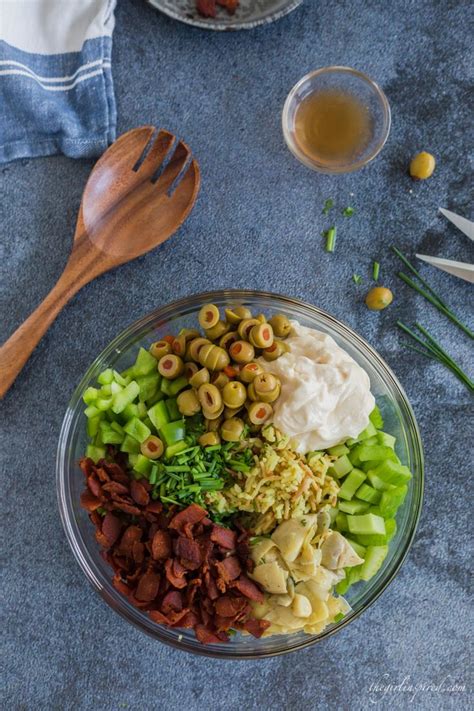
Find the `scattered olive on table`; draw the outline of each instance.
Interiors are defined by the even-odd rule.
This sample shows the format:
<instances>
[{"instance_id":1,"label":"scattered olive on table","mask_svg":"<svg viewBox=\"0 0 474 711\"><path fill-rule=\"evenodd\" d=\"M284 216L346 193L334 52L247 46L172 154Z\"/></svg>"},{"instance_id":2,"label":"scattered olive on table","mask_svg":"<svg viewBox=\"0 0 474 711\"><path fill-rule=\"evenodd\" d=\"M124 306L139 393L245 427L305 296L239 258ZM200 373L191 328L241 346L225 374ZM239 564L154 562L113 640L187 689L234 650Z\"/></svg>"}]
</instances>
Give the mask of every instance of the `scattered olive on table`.
<instances>
[{"instance_id":1,"label":"scattered olive on table","mask_svg":"<svg viewBox=\"0 0 474 711\"><path fill-rule=\"evenodd\" d=\"M413 157L410 163L409 172L412 178L416 180L424 180L430 178L435 169L436 163L434 156L427 152L423 151Z\"/></svg>"},{"instance_id":2,"label":"scattered olive on table","mask_svg":"<svg viewBox=\"0 0 474 711\"><path fill-rule=\"evenodd\" d=\"M371 310L379 311L384 309L392 303L393 299L393 295L390 289L383 287L373 287L368 293L365 300L367 307Z\"/></svg>"}]
</instances>

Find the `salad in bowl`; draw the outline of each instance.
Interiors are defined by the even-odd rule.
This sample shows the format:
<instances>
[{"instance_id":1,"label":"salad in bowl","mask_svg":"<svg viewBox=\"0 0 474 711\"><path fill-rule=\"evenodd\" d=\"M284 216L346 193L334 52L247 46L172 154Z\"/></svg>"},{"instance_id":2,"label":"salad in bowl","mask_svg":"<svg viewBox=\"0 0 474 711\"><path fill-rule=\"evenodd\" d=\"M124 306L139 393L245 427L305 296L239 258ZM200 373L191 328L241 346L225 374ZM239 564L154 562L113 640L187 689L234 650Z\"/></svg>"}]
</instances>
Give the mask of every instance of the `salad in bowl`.
<instances>
[{"instance_id":1,"label":"salad in bowl","mask_svg":"<svg viewBox=\"0 0 474 711\"><path fill-rule=\"evenodd\" d=\"M317 640L348 622L368 603L364 596L374 599L400 565L413 535L421 501L421 449L417 437L408 443L410 429L389 426L395 410L386 392L380 398L377 372L364 368L353 342L348 349L326 323L316 328L306 305L265 294L259 299L226 292L198 297L183 322L161 315L143 338L132 338L130 346L99 359L79 389L74 408L74 446L64 446L71 434L71 418L66 417L58 461L60 504L66 529L76 555L92 581L119 610L150 633L185 648L219 655L219 649L237 649L239 657L287 651ZM79 517L81 532L87 530L87 544L76 535ZM87 558L101 559L100 572ZM403 416L412 416L406 401ZM71 496L76 497L70 517Z\"/></svg>"}]
</instances>

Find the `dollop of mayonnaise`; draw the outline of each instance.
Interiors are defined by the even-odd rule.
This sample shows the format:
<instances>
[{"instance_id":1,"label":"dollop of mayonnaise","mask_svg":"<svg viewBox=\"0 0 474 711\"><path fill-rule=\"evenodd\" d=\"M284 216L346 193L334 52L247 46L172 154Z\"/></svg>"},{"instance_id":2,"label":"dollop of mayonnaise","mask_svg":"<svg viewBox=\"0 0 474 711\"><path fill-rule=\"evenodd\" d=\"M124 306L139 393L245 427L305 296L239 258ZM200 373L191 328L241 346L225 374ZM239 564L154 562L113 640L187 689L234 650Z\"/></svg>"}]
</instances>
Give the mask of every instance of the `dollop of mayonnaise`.
<instances>
[{"instance_id":1,"label":"dollop of mayonnaise","mask_svg":"<svg viewBox=\"0 0 474 711\"><path fill-rule=\"evenodd\" d=\"M369 416L376 403L370 391L370 381L366 372L328 335L316 330L302 326L296 321L292 321L292 334L285 340L291 350L271 363L258 358L263 368L275 375L281 380L281 395L274 404L273 424L283 433L292 437L298 442L297 451L302 453L331 447L359 434L368 425Z\"/></svg>"}]
</instances>

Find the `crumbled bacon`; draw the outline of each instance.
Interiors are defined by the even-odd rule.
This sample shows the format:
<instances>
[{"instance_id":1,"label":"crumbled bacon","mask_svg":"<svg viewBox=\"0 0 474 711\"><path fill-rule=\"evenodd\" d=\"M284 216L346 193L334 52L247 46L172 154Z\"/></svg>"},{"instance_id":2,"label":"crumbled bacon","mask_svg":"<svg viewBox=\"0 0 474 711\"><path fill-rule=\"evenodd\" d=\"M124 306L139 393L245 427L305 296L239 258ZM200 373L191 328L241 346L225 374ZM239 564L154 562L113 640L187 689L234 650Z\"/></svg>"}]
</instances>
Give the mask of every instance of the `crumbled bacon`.
<instances>
[{"instance_id":1,"label":"crumbled bacon","mask_svg":"<svg viewBox=\"0 0 474 711\"><path fill-rule=\"evenodd\" d=\"M226 9L229 15L233 15L238 7L240 0L196 0L196 9L203 17L212 18L216 18L217 11L216 4Z\"/></svg>"},{"instance_id":2,"label":"crumbled bacon","mask_svg":"<svg viewBox=\"0 0 474 711\"><path fill-rule=\"evenodd\" d=\"M212 523L202 506L193 504L180 511L174 506L165 511L161 502L150 499L151 488L147 480L130 478L118 454L116 462L100 461L96 466L91 459L83 459L80 464L87 486L81 496L81 502L95 527L96 539L103 549L102 555L115 571L111 584L135 606L148 613L153 622L177 628L194 629L197 638L202 644L228 642L230 629L245 630L258 638L268 626L267 621L251 618L251 601L263 601L263 593L244 573L249 570L248 534L242 527L237 531Z\"/></svg>"}]
</instances>

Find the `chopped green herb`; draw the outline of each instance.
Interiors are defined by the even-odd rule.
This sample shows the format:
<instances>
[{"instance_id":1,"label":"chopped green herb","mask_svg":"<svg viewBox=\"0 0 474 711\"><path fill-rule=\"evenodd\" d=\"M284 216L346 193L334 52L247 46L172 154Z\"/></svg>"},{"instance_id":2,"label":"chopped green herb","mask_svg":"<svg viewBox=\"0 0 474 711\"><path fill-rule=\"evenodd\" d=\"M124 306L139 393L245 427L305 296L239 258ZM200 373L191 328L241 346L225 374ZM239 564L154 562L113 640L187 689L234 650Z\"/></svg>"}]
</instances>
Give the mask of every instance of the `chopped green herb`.
<instances>
[{"instance_id":1,"label":"chopped green herb","mask_svg":"<svg viewBox=\"0 0 474 711\"><path fill-rule=\"evenodd\" d=\"M322 212L323 215L328 215L330 210L334 207L334 201L331 199L326 199Z\"/></svg>"},{"instance_id":2,"label":"chopped green herb","mask_svg":"<svg viewBox=\"0 0 474 711\"><path fill-rule=\"evenodd\" d=\"M380 271L380 263L376 261L374 261L373 264L373 278L376 282L378 280Z\"/></svg>"},{"instance_id":3,"label":"chopped green herb","mask_svg":"<svg viewBox=\"0 0 474 711\"><path fill-rule=\"evenodd\" d=\"M353 274L352 277L353 281L356 285L360 285L361 284L363 280L361 276L356 274Z\"/></svg>"},{"instance_id":4,"label":"chopped green herb","mask_svg":"<svg viewBox=\"0 0 474 711\"><path fill-rule=\"evenodd\" d=\"M325 248L327 252L334 252L336 237L336 228L337 227L333 226L325 232L324 235L326 239L326 246Z\"/></svg>"},{"instance_id":5,"label":"chopped green herb","mask_svg":"<svg viewBox=\"0 0 474 711\"><path fill-rule=\"evenodd\" d=\"M355 211L353 207L349 206L342 210L342 215L345 217L351 217L354 213Z\"/></svg>"}]
</instances>

